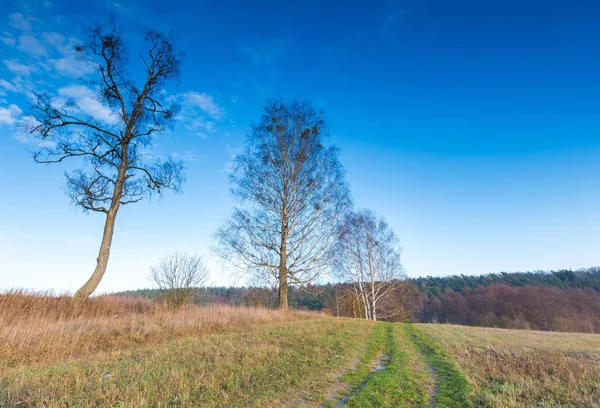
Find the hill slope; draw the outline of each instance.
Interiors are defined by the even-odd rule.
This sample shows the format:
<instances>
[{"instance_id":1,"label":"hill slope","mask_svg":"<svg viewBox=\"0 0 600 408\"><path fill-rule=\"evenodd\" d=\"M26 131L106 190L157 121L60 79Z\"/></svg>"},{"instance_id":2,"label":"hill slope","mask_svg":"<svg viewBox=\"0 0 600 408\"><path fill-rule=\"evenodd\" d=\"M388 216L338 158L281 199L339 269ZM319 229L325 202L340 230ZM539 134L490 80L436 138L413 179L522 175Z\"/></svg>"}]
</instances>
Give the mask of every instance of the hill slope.
<instances>
[{"instance_id":1,"label":"hill slope","mask_svg":"<svg viewBox=\"0 0 600 408\"><path fill-rule=\"evenodd\" d=\"M0 406L123 406L182 406L316 406L330 407L417 406L460 407L600 406L600 335L573 334L478 328L447 325L390 323L329 317L317 314L222 307L202 308L195 306L174 313L141 300L104 298L76 308L59 298L40 299L22 294L0 295Z\"/></svg>"}]
</instances>

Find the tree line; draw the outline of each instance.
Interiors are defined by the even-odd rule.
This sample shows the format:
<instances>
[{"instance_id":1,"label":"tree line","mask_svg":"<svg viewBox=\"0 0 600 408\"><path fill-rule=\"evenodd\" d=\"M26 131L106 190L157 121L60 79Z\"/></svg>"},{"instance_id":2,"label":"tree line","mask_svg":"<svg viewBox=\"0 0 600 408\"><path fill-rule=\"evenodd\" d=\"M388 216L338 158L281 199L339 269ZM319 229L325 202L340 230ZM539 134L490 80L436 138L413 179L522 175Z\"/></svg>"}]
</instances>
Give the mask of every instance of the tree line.
<instances>
[{"instance_id":1,"label":"tree line","mask_svg":"<svg viewBox=\"0 0 600 408\"><path fill-rule=\"evenodd\" d=\"M597 333L600 331L600 268L595 267L576 271L568 270L487 274L479 276L462 276L417 278L410 281L418 289L418 295L407 305L412 311L413 320L424 323L439 322L467 325L542 330Z\"/></svg>"},{"instance_id":2,"label":"tree line","mask_svg":"<svg viewBox=\"0 0 600 408\"><path fill-rule=\"evenodd\" d=\"M522 329L596 333L600 332L600 267L574 271L570 270L524 272L489 274L477 276L455 276L406 279L386 296L380 319L390 321L409 321L425 323L446 323L479 326ZM345 282L291 288L289 295L289 304L291 308L324 312L334 316L364 318L365 314L363 306L354 295L351 285ZM206 305L214 303L238 306L277 308L277 292L275 288L257 287L206 287L193 289L192 299L194 303ZM142 289L137 291L122 292L128 295L156 298L162 295L160 291L151 289Z\"/></svg>"}]
</instances>

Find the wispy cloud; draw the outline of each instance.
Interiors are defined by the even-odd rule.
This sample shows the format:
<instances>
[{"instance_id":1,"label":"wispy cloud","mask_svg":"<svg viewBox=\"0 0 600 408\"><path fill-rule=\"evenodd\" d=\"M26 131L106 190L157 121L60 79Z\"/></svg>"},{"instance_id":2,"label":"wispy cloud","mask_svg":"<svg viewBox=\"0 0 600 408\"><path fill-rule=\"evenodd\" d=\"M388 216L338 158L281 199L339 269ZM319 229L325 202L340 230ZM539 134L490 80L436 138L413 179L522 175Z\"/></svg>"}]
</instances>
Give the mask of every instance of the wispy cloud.
<instances>
[{"instance_id":1,"label":"wispy cloud","mask_svg":"<svg viewBox=\"0 0 600 408\"><path fill-rule=\"evenodd\" d=\"M13 13L9 15L9 22L11 26L17 29L25 31L31 31L32 27L32 22L35 20L32 16L24 15L20 13Z\"/></svg>"},{"instance_id":2,"label":"wispy cloud","mask_svg":"<svg viewBox=\"0 0 600 408\"><path fill-rule=\"evenodd\" d=\"M55 99L57 104L63 104L68 100L72 101L78 109L86 113L95 119L108 124L115 124L119 119L118 115L109 108L101 103L96 97L94 90L82 85L71 85L59 89L58 92L59 98Z\"/></svg>"},{"instance_id":3,"label":"wispy cloud","mask_svg":"<svg viewBox=\"0 0 600 408\"><path fill-rule=\"evenodd\" d=\"M197 162L201 159L200 158L199 154L194 151L186 150L180 153L176 152L174 152L170 155L175 159L179 159L184 161L185 162Z\"/></svg>"},{"instance_id":4,"label":"wispy cloud","mask_svg":"<svg viewBox=\"0 0 600 408\"><path fill-rule=\"evenodd\" d=\"M74 37L68 38L61 34L56 32L44 32L42 35L43 42L60 54L60 57L50 59L49 62L53 69L59 74L67 77L76 78L84 77L92 73L96 68L94 64L89 61L78 58L75 52L75 47L82 42Z\"/></svg>"},{"instance_id":5,"label":"wispy cloud","mask_svg":"<svg viewBox=\"0 0 600 408\"><path fill-rule=\"evenodd\" d=\"M202 93L191 91L179 95L181 100L182 100L182 104L191 107L199 109L215 120L220 120L224 118L225 112L223 108L217 104L213 96L206 93Z\"/></svg>"},{"instance_id":6,"label":"wispy cloud","mask_svg":"<svg viewBox=\"0 0 600 408\"><path fill-rule=\"evenodd\" d=\"M3 89L1 90L6 91L17 92L17 89L14 84L3 79L0 79L0 89Z\"/></svg>"},{"instance_id":7,"label":"wispy cloud","mask_svg":"<svg viewBox=\"0 0 600 408\"><path fill-rule=\"evenodd\" d=\"M25 94L29 94L35 89L35 85L29 80L17 75L9 81L0 78L0 89L6 91Z\"/></svg>"},{"instance_id":8,"label":"wispy cloud","mask_svg":"<svg viewBox=\"0 0 600 408\"><path fill-rule=\"evenodd\" d=\"M31 144L41 148L46 147L52 148L56 146L56 142L48 139L42 138L37 137L33 134L24 130L32 128L40 124L40 122L32 116L22 116L18 121L17 128L14 130L12 135L14 139L22 143L27 144Z\"/></svg>"},{"instance_id":9,"label":"wispy cloud","mask_svg":"<svg viewBox=\"0 0 600 408\"><path fill-rule=\"evenodd\" d=\"M21 109L15 104L11 104L7 107L0 107L0 125L6 125L13 126L18 120L18 119L22 113Z\"/></svg>"},{"instance_id":10,"label":"wispy cloud","mask_svg":"<svg viewBox=\"0 0 600 408\"><path fill-rule=\"evenodd\" d=\"M52 59L49 61L52 67L60 74L67 77L76 78L84 77L90 74L94 71L95 67L89 62L77 59L75 56L72 55L68 56L64 56L56 59Z\"/></svg>"},{"instance_id":11,"label":"wispy cloud","mask_svg":"<svg viewBox=\"0 0 600 408\"><path fill-rule=\"evenodd\" d=\"M206 133L214 131L216 122L222 121L226 115L224 108L220 106L212 95L193 91L168 96L167 101L180 104L181 110L176 119L189 131L202 138L208 137Z\"/></svg>"},{"instance_id":12,"label":"wispy cloud","mask_svg":"<svg viewBox=\"0 0 600 408\"><path fill-rule=\"evenodd\" d=\"M12 34L6 32L1 35L0 36L0 41L6 45L11 47L16 45L16 41Z\"/></svg>"},{"instance_id":13,"label":"wispy cloud","mask_svg":"<svg viewBox=\"0 0 600 408\"><path fill-rule=\"evenodd\" d=\"M48 54L43 44L35 37L31 34L27 33L20 35L18 43L17 48L22 51L28 54L36 56L44 56Z\"/></svg>"},{"instance_id":14,"label":"wispy cloud","mask_svg":"<svg viewBox=\"0 0 600 408\"><path fill-rule=\"evenodd\" d=\"M6 59L2 61L8 70L17 76L28 77L34 73L45 72L53 76L62 76L68 78L83 78L95 71L95 66L91 62L78 58L75 53L75 46L82 42L77 39L55 32L45 32L38 34L28 31L15 35L9 32L4 32L0 37L1 42L22 52L22 58L16 58ZM27 29L29 21L21 14L17 13L10 16L12 25Z\"/></svg>"},{"instance_id":15,"label":"wispy cloud","mask_svg":"<svg viewBox=\"0 0 600 408\"><path fill-rule=\"evenodd\" d=\"M38 70L37 66L29 64L28 65L22 64L19 60L15 59L11 59L7 60L2 60L7 69L17 75L25 76L29 76L32 72L37 72Z\"/></svg>"}]
</instances>

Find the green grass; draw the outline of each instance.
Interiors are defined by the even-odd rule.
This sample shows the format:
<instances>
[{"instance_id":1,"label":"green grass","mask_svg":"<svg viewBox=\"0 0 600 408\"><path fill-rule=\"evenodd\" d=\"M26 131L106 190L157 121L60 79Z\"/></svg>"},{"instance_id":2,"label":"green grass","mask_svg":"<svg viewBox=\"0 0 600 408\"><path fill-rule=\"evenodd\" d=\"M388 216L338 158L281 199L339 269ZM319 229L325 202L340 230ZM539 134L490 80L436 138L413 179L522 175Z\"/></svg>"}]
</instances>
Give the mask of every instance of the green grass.
<instances>
[{"instance_id":1,"label":"green grass","mask_svg":"<svg viewBox=\"0 0 600 408\"><path fill-rule=\"evenodd\" d=\"M347 407L415 407L427 406L428 397L427 392L427 376L423 373L418 371L414 360L416 355L399 324L379 323L378 330L385 328L385 352L389 357L389 365L381 371L375 372L369 375L364 385L357 390L347 401Z\"/></svg>"},{"instance_id":2,"label":"green grass","mask_svg":"<svg viewBox=\"0 0 600 408\"><path fill-rule=\"evenodd\" d=\"M471 406L469 396L471 392L469 385L465 377L453 360L450 354L444 349L435 340L413 325L405 325L405 329L407 333L411 338L419 351L423 353L427 362L433 370L437 379L437 391L434 400L437 407L466 407Z\"/></svg>"},{"instance_id":3,"label":"green grass","mask_svg":"<svg viewBox=\"0 0 600 408\"><path fill-rule=\"evenodd\" d=\"M310 399L323 401L322 407L334 407L344 400L358 387L365 382L371 372L371 364L376 357L381 353L385 346L386 336L385 328L381 325L373 322L365 322L364 323L371 324L372 330L367 342L366 346L360 355L355 367L347 371L341 376L340 381L343 385L336 395L329 399L323 395L316 395Z\"/></svg>"}]
</instances>

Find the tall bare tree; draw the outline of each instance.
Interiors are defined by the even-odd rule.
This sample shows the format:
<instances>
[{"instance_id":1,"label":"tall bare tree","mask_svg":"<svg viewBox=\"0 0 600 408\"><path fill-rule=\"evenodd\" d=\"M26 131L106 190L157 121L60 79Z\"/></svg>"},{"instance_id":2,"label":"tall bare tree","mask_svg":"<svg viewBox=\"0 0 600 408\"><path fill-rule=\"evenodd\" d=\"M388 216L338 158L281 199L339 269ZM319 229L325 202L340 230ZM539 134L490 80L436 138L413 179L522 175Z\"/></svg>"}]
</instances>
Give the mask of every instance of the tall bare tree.
<instances>
[{"instance_id":1,"label":"tall bare tree","mask_svg":"<svg viewBox=\"0 0 600 408\"><path fill-rule=\"evenodd\" d=\"M122 31L112 22L109 26L99 25L89 31L87 41L74 49L77 55L95 66L95 78L89 85L95 90L98 106L112 113L107 117L100 118L88 109L82 109L73 98L60 100L45 93L37 94L32 107L31 119L23 125L47 143L33 155L38 163L59 163L69 159L79 159L80 168L66 175L68 193L74 204L86 211L100 212L106 215L105 224L95 270L87 282L74 294L73 301L86 300L97 287L106 270L109 257L116 217L120 206L137 202L153 192L160 194L165 188L179 191L183 179L181 162L170 160L146 160L143 150L151 145L153 135L166 129L172 122L177 106L164 104L162 90L165 81L177 79L183 55L175 50L172 37L152 30L147 31L145 37L148 47L147 52L139 54L144 66L144 85L137 87L127 72L128 55Z\"/></svg>"},{"instance_id":2,"label":"tall bare tree","mask_svg":"<svg viewBox=\"0 0 600 408\"><path fill-rule=\"evenodd\" d=\"M160 260L157 266L152 267L150 277L159 287L166 302L170 307L179 308L190 300L194 288L203 285L209 277L209 271L206 267L201 256L184 253L176 253L165 257Z\"/></svg>"},{"instance_id":3,"label":"tall bare tree","mask_svg":"<svg viewBox=\"0 0 600 408\"><path fill-rule=\"evenodd\" d=\"M332 250L332 254L334 261L334 269L339 278L351 283L355 298L359 299L364 311L365 318L371 320L381 318L390 319L394 314L403 312L403 308L390 304L397 301L397 294L405 285L405 272L401 263L401 251L397 237L385 220L370 210L360 210L347 213L336 229L337 233L337 241Z\"/></svg>"},{"instance_id":4,"label":"tall bare tree","mask_svg":"<svg viewBox=\"0 0 600 408\"><path fill-rule=\"evenodd\" d=\"M350 205L349 192L336 148L323 146L329 132L323 113L315 110L309 102L295 101L288 103L269 100L259 123L251 127L243 154L237 156L231 177L233 195L240 200L241 205L235 208L231 217L217 233L217 252L240 271L273 281L278 285L279 309L288 309L288 284L304 285L315 280L328 266L327 254L334 240L334 227L340 216Z\"/></svg>"}]
</instances>

